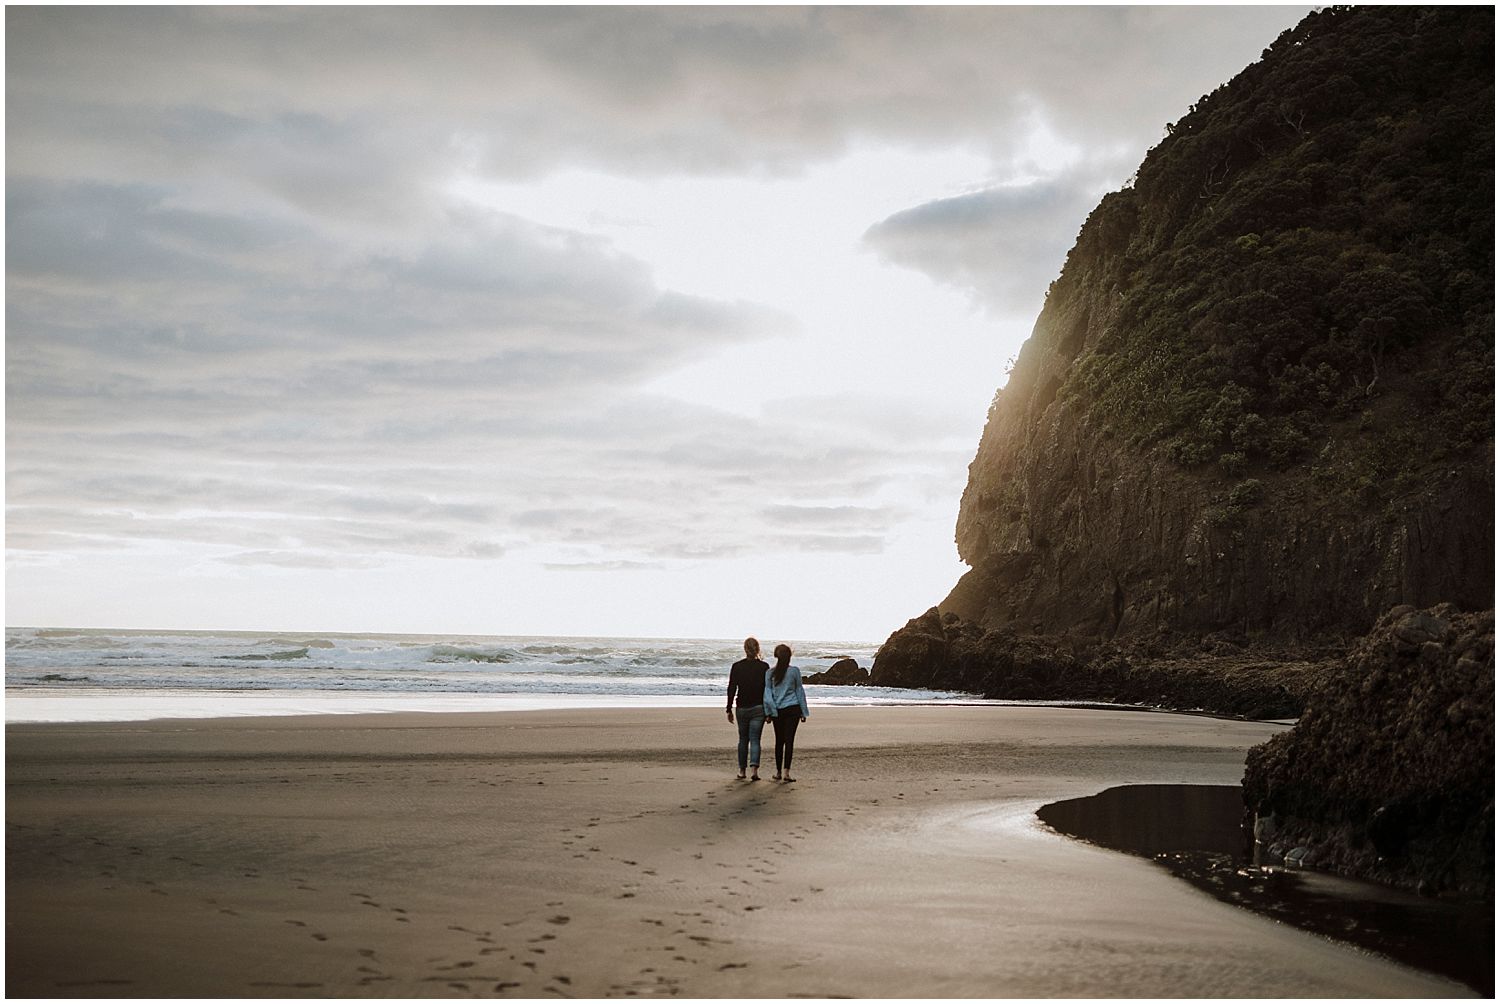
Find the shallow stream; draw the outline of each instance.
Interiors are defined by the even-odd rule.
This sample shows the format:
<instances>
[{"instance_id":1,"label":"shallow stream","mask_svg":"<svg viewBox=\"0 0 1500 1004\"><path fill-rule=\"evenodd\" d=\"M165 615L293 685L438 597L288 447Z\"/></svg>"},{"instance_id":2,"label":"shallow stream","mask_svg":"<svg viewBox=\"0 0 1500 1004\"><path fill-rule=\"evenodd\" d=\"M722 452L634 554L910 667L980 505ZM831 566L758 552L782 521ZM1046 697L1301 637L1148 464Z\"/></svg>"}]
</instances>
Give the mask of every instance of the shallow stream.
<instances>
[{"instance_id":1,"label":"shallow stream","mask_svg":"<svg viewBox=\"0 0 1500 1004\"><path fill-rule=\"evenodd\" d=\"M1461 981L1483 995L1494 997L1494 906L1422 897L1388 887L1318 872L1263 867L1250 862L1242 821L1243 807L1239 786L1143 784L1113 787L1097 795L1051 803L1038 810L1037 816L1053 830L1097 845L1153 859L1178 876L1222 899L1318 934L1350 942L1400 962Z\"/></svg>"}]
</instances>

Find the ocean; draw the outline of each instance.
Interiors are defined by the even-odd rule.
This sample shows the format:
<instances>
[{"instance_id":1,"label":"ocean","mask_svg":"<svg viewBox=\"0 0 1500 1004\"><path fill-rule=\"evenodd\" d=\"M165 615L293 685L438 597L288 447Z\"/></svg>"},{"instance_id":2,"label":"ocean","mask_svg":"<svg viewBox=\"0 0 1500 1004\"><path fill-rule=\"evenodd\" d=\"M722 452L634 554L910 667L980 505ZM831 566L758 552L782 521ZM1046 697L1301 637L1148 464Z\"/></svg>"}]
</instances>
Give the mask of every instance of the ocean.
<instances>
[{"instance_id":1,"label":"ocean","mask_svg":"<svg viewBox=\"0 0 1500 1004\"><path fill-rule=\"evenodd\" d=\"M724 700L729 665L742 656L741 640L594 638L558 637L55 629L16 627L5 630L5 720L9 723L53 721L110 721L243 715L655 706L715 706ZM946 692L867 687L817 686L809 696L815 704L984 703L971 696ZM793 640L794 662L808 676L847 656L869 669L878 646L868 643Z\"/></svg>"}]
</instances>

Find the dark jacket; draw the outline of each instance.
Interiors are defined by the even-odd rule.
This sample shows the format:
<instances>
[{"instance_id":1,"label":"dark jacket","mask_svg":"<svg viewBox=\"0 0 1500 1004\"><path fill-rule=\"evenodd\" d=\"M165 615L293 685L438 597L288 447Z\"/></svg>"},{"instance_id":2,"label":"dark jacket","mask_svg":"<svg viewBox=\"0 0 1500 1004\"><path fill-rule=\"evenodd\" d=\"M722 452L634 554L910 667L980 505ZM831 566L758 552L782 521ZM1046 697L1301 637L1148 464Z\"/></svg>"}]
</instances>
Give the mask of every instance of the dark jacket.
<instances>
[{"instance_id":1,"label":"dark jacket","mask_svg":"<svg viewBox=\"0 0 1500 1004\"><path fill-rule=\"evenodd\" d=\"M763 660L746 658L737 662L731 667L726 700L726 711L733 706L742 707L754 707L764 703L764 689L768 666Z\"/></svg>"}]
</instances>

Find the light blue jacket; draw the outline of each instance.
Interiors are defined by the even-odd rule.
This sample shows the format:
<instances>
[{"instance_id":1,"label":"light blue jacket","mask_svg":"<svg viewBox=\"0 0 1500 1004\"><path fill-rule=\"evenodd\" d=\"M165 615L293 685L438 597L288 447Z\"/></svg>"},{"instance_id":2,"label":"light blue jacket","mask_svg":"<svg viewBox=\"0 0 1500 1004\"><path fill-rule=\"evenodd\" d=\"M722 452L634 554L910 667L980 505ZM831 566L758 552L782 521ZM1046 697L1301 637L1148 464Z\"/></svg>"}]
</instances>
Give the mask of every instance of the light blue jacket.
<instances>
[{"instance_id":1,"label":"light blue jacket","mask_svg":"<svg viewBox=\"0 0 1500 1004\"><path fill-rule=\"evenodd\" d=\"M765 713L768 718L774 718L779 710L797 709L800 718L807 718L809 714L807 701L799 667L789 664L779 686L773 682L773 669L767 669L765 683L766 692Z\"/></svg>"}]
</instances>

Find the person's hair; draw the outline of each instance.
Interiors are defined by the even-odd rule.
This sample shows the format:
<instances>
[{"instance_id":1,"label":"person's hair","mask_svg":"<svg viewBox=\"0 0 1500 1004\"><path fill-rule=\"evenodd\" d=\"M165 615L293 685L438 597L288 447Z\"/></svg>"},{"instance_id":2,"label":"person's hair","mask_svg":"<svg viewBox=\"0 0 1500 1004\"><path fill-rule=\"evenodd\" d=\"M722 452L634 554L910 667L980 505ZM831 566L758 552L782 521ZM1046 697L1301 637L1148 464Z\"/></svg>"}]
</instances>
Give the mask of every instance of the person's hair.
<instances>
[{"instance_id":1,"label":"person's hair","mask_svg":"<svg viewBox=\"0 0 1500 1004\"><path fill-rule=\"evenodd\" d=\"M761 649L760 643L755 637L751 636L746 638L744 642L744 650L748 658L755 658L759 656Z\"/></svg>"},{"instance_id":2,"label":"person's hair","mask_svg":"<svg viewBox=\"0 0 1500 1004\"><path fill-rule=\"evenodd\" d=\"M772 673L773 684L779 685L783 679L793 651L788 644L783 643L777 645L774 650L774 655L777 661Z\"/></svg>"}]
</instances>

